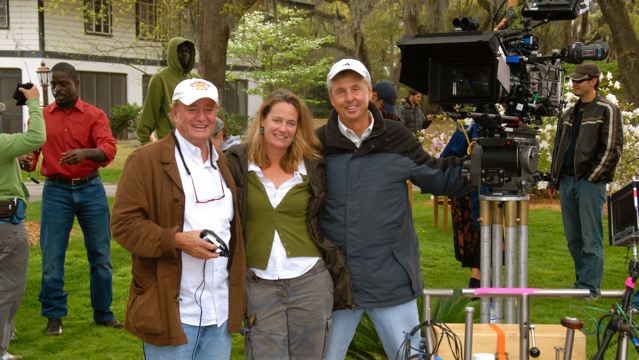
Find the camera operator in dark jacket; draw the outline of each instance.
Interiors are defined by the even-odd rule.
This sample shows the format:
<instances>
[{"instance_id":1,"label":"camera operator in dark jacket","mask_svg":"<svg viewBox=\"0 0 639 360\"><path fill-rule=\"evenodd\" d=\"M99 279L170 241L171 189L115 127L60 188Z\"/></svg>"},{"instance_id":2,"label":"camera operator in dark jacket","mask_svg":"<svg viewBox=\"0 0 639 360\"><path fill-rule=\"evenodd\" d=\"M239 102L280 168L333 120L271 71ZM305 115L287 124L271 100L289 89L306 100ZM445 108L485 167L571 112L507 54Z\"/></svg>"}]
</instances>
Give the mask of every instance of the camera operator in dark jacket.
<instances>
[{"instance_id":1,"label":"camera operator in dark jacket","mask_svg":"<svg viewBox=\"0 0 639 360\"><path fill-rule=\"evenodd\" d=\"M603 272L603 207L606 196L606 183L613 180L615 169L621 156L623 144L622 117L620 110L616 105L597 94L601 72L595 63L577 65L574 72L570 74L574 94L579 97L579 101L561 116L557 125L557 132L552 157L552 175L555 182L548 191L552 197L561 186L560 199L564 229L570 251L574 261L576 278L573 287L591 290L590 299L598 299Z\"/></svg>"}]
</instances>

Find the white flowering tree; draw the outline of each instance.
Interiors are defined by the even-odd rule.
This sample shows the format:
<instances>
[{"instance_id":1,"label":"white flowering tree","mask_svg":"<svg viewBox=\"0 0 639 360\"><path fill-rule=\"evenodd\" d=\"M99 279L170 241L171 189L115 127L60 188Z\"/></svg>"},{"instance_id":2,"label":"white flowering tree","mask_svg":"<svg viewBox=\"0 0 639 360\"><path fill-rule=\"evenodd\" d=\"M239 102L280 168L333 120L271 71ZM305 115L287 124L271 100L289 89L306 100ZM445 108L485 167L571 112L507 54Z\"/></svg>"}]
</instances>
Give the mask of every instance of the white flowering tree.
<instances>
[{"instance_id":1,"label":"white flowering tree","mask_svg":"<svg viewBox=\"0 0 639 360\"><path fill-rule=\"evenodd\" d=\"M612 102L618 105L622 109L623 122L624 142L622 156L617 167L614 180L610 185L610 192L618 189L631 181L633 176L638 176L639 172L639 109L632 104L618 101L616 94L622 90L619 81L615 80L612 73L608 72L605 76L602 74L598 94L602 95ZM540 157L539 170L549 172L556 128L557 118L546 118L543 125L540 128ZM565 94L566 103L570 106L574 105L578 99L569 89L569 82L567 82Z\"/></svg>"},{"instance_id":2,"label":"white flowering tree","mask_svg":"<svg viewBox=\"0 0 639 360\"><path fill-rule=\"evenodd\" d=\"M304 95L311 89L325 83L325 76L333 59L322 55L321 48L334 40L333 36L316 36L309 27L310 15L306 12L287 7L278 7L276 19L268 12L256 11L246 14L242 19L238 27L232 35L228 50L228 56L242 66L237 68L247 70L227 74L228 79L234 76L247 76L257 81L257 87L251 90L253 94L265 95L276 88L286 88L295 92L308 100Z\"/></svg>"}]
</instances>

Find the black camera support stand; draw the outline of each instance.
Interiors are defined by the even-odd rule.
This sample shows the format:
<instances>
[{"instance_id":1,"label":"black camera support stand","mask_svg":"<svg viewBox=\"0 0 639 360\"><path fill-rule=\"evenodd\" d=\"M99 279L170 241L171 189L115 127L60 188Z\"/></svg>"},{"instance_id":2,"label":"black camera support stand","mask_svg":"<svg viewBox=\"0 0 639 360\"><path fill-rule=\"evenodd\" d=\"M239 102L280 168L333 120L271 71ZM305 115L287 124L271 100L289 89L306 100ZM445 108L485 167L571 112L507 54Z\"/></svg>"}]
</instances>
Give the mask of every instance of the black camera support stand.
<instances>
[{"instance_id":1,"label":"black camera support stand","mask_svg":"<svg viewBox=\"0 0 639 360\"><path fill-rule=\"evenodd\" d=\"M639 329L633 324L632 317L631 304L636 282L639 277L639 262L637 254L637 243L633 242L630 247L632 252L632 258L630 261L628 271L629 275L625 281L625 289L620 304L614 304L610 314L610 318L605 329L603 339L596 354L592 359L595 360L600 360L604 359L605 352L610 346L614 335L618 334L617 360L626 360L628 356L628 343L629 337L633 337L633 345L639 355L639 342L637 338L639 335Z\"/></svg>"}]
</instances>

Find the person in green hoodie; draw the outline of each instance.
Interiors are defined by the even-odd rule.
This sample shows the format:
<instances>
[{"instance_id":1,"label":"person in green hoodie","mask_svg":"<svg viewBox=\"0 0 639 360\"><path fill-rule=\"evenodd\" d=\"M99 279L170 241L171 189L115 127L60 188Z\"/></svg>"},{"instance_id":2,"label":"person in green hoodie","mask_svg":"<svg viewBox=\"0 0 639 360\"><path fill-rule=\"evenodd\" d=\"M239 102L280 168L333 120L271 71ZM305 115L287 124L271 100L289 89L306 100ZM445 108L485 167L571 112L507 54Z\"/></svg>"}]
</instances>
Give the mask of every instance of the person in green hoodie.
<instances>
[{"instance_id":1,"label":"person in green hoodie","mask_svg":"<svg viewBox=\"0 0 639 360\"><path fill-rule=\"evenodd\" d=\"M174 127L170 119L170 111L172 94L177 84L184 80L192 78L199 78L198 74L192 72L195 62L196 51L194 43L190 40L182 37L175 37L169 40L167 48L167 66L152 76L150 80L146 97L143 106L140 119L136 133L138 141L143 145L149 143L151 134L155 131L158 140L168 135Z\"/></svg>"},{"instance_id":2,"label":"person in green hoodie","mask_svg":"<svg viewBox=\"0 0 639 360\"><path fill-rule=\"evenodd\" d=\"M20 359L18 355L11 355L7 350L9 345L13 320L21 302L26 286L29 249L29 238L23 221L29 192L21 179L18 157L42 146L46 139L46 131L39 99L38 87L34 86L30 89L19 88L26 98L30 118L29 127L26 132L13 134L0 133L0 358L9 360Z\"/></svg>"}]
</instances>

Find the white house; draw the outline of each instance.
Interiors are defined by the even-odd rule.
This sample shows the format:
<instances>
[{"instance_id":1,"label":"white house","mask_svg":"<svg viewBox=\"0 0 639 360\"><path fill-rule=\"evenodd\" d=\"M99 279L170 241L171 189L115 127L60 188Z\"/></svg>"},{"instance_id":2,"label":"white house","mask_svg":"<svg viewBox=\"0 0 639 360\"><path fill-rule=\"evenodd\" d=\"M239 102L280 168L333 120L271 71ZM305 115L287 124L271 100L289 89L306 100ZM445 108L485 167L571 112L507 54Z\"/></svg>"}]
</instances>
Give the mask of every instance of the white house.
<instances>
[{"instance_id":1,"label":"white house","mask_svg":"<svg viewBox=\"0 0 639 360\"><path fill-rule=\"evenodd\" d=\"M40 85L36 71L43 59L48 68L61 61L69 62L76 67L80 75L80 98L99 107L109 114L113 106L126 103L142 104L150 77L163 66L165 57L161 43L145 34L145 29L154 27L158 18L157 0L136 0L129 9L119 0L76 0L76 4L53 2L46 0L0 0L0 101L6 104L6 110L1 115L0 132L21 132L26 115L15 103L12 97L18 83L31 82ZM246 89L254 85L249 81L241 80L227 83L225 108L228 112L252 116L261 102L261 97L246 95ZM83 1L86 11L78 10ZM106 16L94 16L93 13L102 13ZM54 101L49 92L48 101Z\"/></svg>"}]
</instances>

